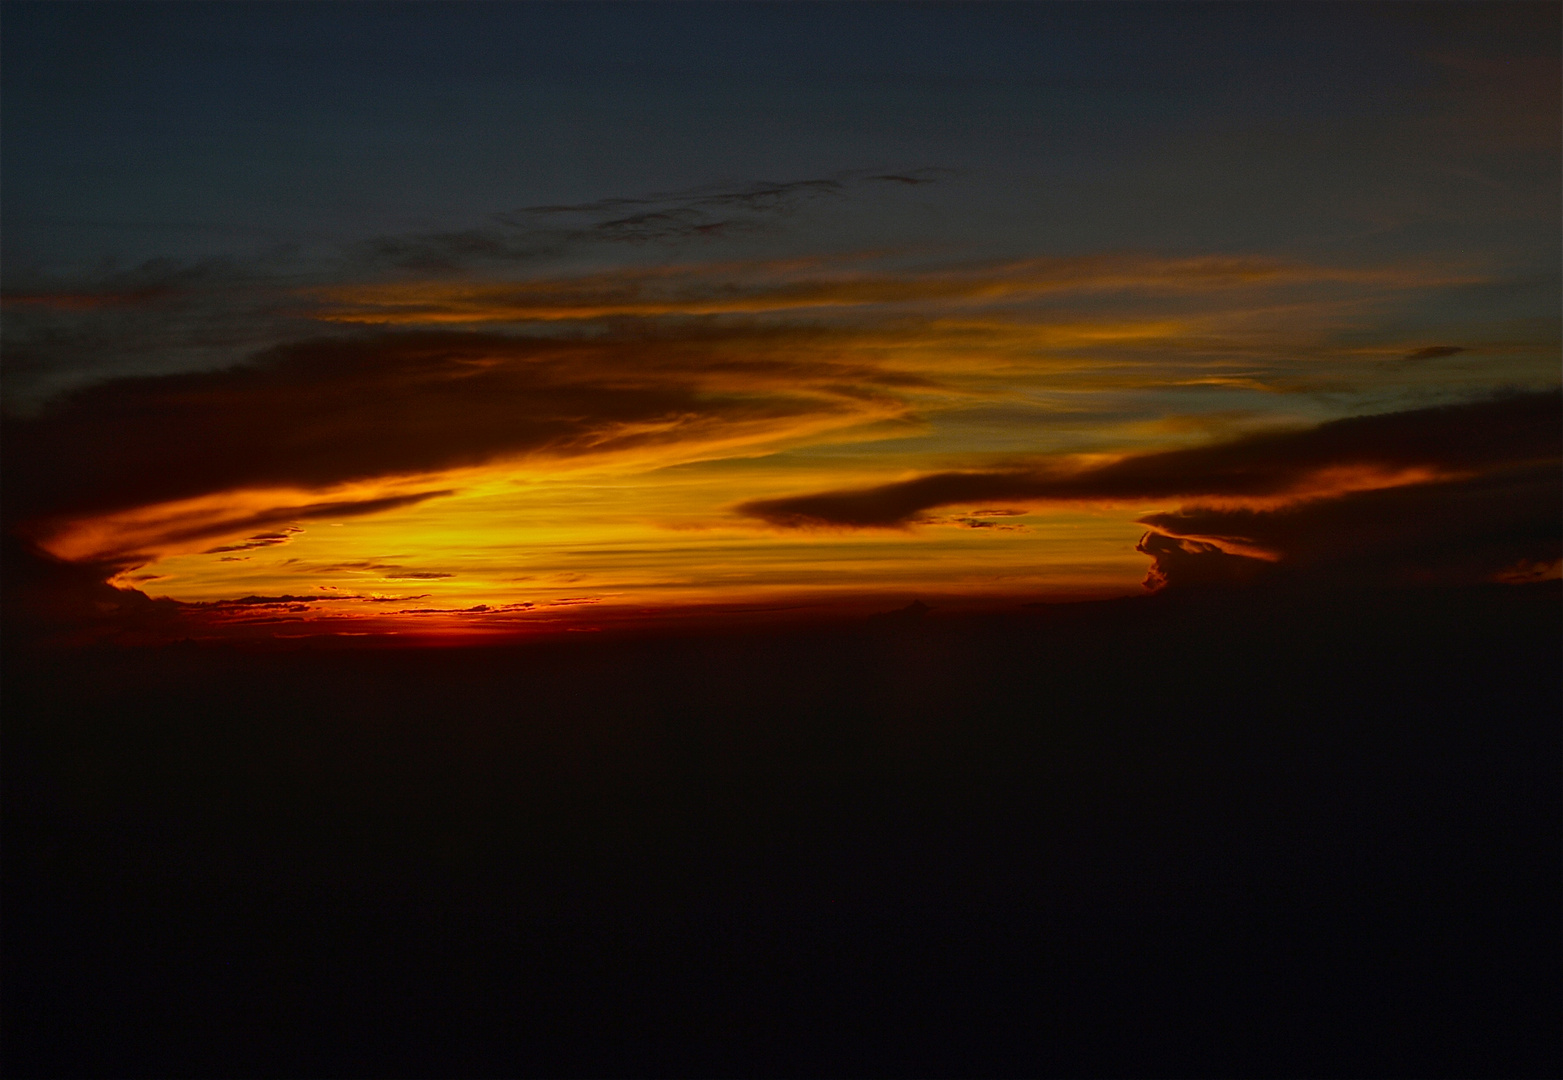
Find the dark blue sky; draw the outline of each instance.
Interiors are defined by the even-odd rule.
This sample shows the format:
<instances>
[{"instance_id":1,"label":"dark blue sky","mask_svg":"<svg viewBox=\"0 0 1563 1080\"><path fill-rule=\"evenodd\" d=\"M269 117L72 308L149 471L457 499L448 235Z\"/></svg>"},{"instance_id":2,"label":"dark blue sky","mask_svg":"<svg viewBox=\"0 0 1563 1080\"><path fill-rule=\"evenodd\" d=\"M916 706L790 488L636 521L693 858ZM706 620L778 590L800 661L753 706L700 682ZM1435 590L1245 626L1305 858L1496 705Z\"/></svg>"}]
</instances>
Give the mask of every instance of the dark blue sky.
<instances>
[{"instance_id":1,"label":"dark blue sky","mask_svg":"<svg viewBox=\"0 0 1563 1080\"><path fill-rule=\"evenodd\" d=\"M874 170L948 169L957 181L925 193L917 215L861 208L828 228L842 245L919 239L987 255L1124 249L1382 254L1479 245L1510 262L1550 265L1556 216L1556 135L1544 121L1554 102L1534 100L1556 55L1556 7L1364 5L133 4L7 3L4 16L5 226L8 265L66 268L103 259L211 255L468 225L517 207Z\"/></svg>"}]
</instances>

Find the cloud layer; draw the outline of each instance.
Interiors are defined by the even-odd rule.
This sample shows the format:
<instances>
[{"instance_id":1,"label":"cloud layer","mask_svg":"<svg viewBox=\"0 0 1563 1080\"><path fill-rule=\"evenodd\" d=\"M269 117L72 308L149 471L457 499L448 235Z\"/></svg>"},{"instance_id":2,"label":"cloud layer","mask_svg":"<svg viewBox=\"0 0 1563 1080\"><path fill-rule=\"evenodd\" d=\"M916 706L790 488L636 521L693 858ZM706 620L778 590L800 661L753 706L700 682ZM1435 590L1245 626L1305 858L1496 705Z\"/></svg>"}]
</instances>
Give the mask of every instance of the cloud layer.
<instances>
[{"instance_id":1,"label":"cloud layer","mask_svg":"<svg viewBox=\"0 0 1563 1080\"><path fill-rule=\"evenodd\" d=\"M1560 400L1554 393L1515 396L1487 402L1339 420L1306 431L1262 434L1205 447L1131 456L1103 466L1074 470L1051 464L1005 470L938 473L877 487L747 502L737 507L740 513L782 527L899 527L915 523L923 512L940 506L995 501L1127 501L1184 497L1251 499L1329 494L1357 486L1379 487L1466 471L1557 459Z\"/></svg>"},{"instance_id":2,"label":"cloud layer","mask_svg":"<svg viewBox=\"0 0 1563 1080\"><path fill-rule=\"evenodd\" d=\"M1261 258L1161 258L1139 255L1092 255L898 272L854 270L842 260L807 259L716 265L625 269L587 275L504 282L434 280L326 287L307 293L320 305L312 314L327 321L378 324L439 324L575 320L622 316L703 315L878 305L1012 301L1062 294L1148 292L1171 295L1240 289L1355 284L1394 288L1423 287L1460 281L1459 275L1405 267L1358 269L1311 266Z\"/></svg>"},{"instance_id":3,"label":"cloud layer","mask_svg":"<svg viewBox=\"0 0 1563 1080\"><path fill-rule=\"evenodd\" d=\"M673 460L717 445L726 447L904 414L906 406L896 392L924 381L858 364L778 355L774 334L738 331L715 336L694 330L563 340L445 332L377 335L357 340L316 340L272 350L248 364L221 371L111 381L81 390L34 417L7 423L8 507L13 521L102 515L242 489L320 490L377 478L425 475L507 459L563 460L644 454ZM271 508L221 524L222 531L266 528L304 514L351 514L350 499ZM431 493L368 499L358 513L390 508ZM181 539L210 535L209 523L197 520L177 527Z\"/></svg>"},{"instance_id":4,"label":"cloud layer","mask_svg":"<svg viewBox=\"0 0 1563 1080\"><path fill-rule=\"evenodd\" d=\"M916 186L935 183L951 174L948 169L922 168L891 175L860 171L781 182L760 182L739 186L720 186L577 203L532 206L496 214L477 227L449 232L386 236L363 244L358 254L366 263L428 273L491 266L510 266L604 245L638 245L724 239L760 232L811 203L848 198L892 186Z\"/></svg>"},{"instance_id":5,"label":"cloud layer","mask_svg":"<svg viewBox=\"0 0 1563 1080\"><path fill-rule=\"evenodd\" d=\"M961 252L952 248L779 243L777 226L838 225L861 197L916 199L941 173L870 173L522 209L460 232L404 234L345 249L83 271L75 282L38 273L7 280L8 377L28 392L8 398L6 528L50 554L194 600L294 594L299 576L407 566L457 612L514 601L525 580L632 595L819 588L833 559L862 581L910 589L1133 588L1144 567L1130 552L1136 514L1154 531L1140 543L1160 582L1250 578L1324 564L1342 525L1310 524L1325 505L1354 507L1363 523L1384 507L1371 493L1412 488L1447 494L1556 459L1556 395L1356 419L1277 433L1279 425L1413 393L1432 401L1552 383L1550 330L1421 324L1409 312L1504 283L1474 261L1359 258L1314 261L1292 254L1078 248ZM1545 548L1465 533L1489 570L1550 566ZM1262 428L1273 432L1182 451L1124 454L1169 436ZM1000 522L1008 503L1061 506L1047 521ZM1436 534L1439 524L1408 505L1395 512ZM1074 521L1095 514L1116 517L1119 533ZM1521 485L1509 497L1533 505L1540 489ZM915 479L862 487L887 474ZM926 557L940 543L958 555Z\"/></svg>"},{"instance_id":6,"label":"cloud layer","mask_svg":"<svg viewBox=\"0 0 1563 1080\"><path fill-rule=\"evenodd\" d=\"M1072 470L1053 465L995 471L947 472L871 488L752 501L738 506L739 512L781 528L905 528L936 507L997 501L1057 502L1188 500L1191 506L1139 519L1154 530L1139 548L1155 558L1151 583L1242 582L1264 573L1318 570L1370 580L1484 580L1507 573L1546 572L1559 558L1563 496L1558 485L1563 426L1563 399L1556 393L1535 393L1461 405L1344 419L1303 431L1257 435L1199 448L1125 457L1108 465Z\"/></svg>"},{"instance_id":7,"label":"cloud layer","mask_svg":"<svg viewBox=\"0 0 1563 1080\"><path fill-rule=\"evenodd\" d=\"M1155 557L1151 584L1245 584L1258 580L1313 580L1355 585L1468 584L1486 581L1525 581L1558 576L1562 548L1563 497L1557 460L1550 463L1501 467L1475 477L1346 494L1268 510L1187 508L1140 519L1155 531L1141 542L1140 550ZM1274 562L1245 557L1239 552L1249 545L1281 554Z\"/></svg>"}]
</instances>

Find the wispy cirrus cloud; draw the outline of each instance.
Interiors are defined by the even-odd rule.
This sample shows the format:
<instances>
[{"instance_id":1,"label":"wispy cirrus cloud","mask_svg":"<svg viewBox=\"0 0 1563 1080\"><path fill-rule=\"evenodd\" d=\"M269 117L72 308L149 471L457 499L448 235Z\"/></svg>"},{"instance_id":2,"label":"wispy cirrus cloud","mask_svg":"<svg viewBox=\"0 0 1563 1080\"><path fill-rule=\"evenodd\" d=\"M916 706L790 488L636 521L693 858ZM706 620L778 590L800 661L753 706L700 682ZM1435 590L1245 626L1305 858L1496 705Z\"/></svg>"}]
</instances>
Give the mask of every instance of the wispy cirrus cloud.
<instances>
[{"instance_id":1,"label":"wispy cirrus cloud","mask_svg":"<svg viewBox=\"0 0 1563 1080\"><path fill-rule=\"evenodd\" d=\"M1314 266L1260 258L1168 258L1131 254L1056 258L938 269L866 272L845 270L823 259L626 269L586 275L508 282L435 280L321 287L305 294L319 303L312 316L325 321L376 324L433 324L581 320L631 316L706 315L777 312L816 308L942 303L998 302L1074 293L1149 292L1177 294L1293 286L1356 284L1390 288L1424 288L1473 280L1468 274L1417 266L1368 268Z\"/></svg>"},{"instance_id":2,"label":"wispy cirrus cloud","mask_svg":"<svg viewBox=\"0 0 1563 1080\"><path fill-rule=\"evenodd\" d=\"M866 205L901 190L939 182L951 171L926 167L897 174L856 171L781 182L717 185L690 190L520 209L492 215L466 229L437 233L401 232L339 247L304 250L281 246L252 254L194 259L155 258L126 266L113 261L68 271L24 264L7 265L0 303L5 308L5 410L11 415L28 413L50 398L83 385L121 377L221 369L243 363L257 352L319 334L318 305L301 304L299 295L329 294L334 287L389 286L399 282L456 279L483 280L520 273L563 281L581 273L580 264L621 267L628 249L683 263L696 252L743 251L744 238L763 234L814 205ZM729 256L753 262L751 254Z\"/></svg>"},{"instance_id":3,"label":"wispy cirrus cloud","mask_svg":"<svg viewBox=\"0 0 1563 1080\"><path fill-rule=\"evenodd\" d=\"M303 531L301 527L289 526L277 531L252 535L239 542L208 549L201 554L217 554L283 545L289 542L294 535Z\"/></svg>"},{"instance_id":4,"label":"wispy cirrus cloud","mask_svg":"<svg viewBox=\"0 0 1563 1080\"><path fill-rule=\"evenodd\" d=\"M580 203L540 205L494 214L484 223L462 230L381 237L360 245L353 255L366 266L438 272L513 266L604 247L726 240L762 232L813 203L872 197L878 188L933 184L952 175L952 169L922 168L899 173L853 171L789 181L715 186L632 197L607 198Z\"/></svg>"}]
</instances>

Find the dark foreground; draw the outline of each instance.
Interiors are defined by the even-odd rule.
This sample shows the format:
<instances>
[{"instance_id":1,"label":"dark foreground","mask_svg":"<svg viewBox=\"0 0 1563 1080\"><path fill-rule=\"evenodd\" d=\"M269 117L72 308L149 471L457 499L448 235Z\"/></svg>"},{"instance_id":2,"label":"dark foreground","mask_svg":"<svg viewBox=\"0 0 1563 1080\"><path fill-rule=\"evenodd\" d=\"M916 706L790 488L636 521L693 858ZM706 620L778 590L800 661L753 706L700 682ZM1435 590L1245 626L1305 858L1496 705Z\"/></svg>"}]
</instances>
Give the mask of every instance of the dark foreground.
<instances>
[{"instance_id":1,"label":"dark foreground","mask_svg":"<svg viewBox=\"0 0 1563 1080\"><path fill-rule=\"evenodd\" d=\"M41 654L12 645L5 689L5 1074L10 1077L909 1076L1555 1076L1560 1074L1560 593L1551 585L1358 597L1157 598L960 622L931 619L782 634L562 642L496 649L260 652L195 646Z\"/></svg>"}]
</instances>

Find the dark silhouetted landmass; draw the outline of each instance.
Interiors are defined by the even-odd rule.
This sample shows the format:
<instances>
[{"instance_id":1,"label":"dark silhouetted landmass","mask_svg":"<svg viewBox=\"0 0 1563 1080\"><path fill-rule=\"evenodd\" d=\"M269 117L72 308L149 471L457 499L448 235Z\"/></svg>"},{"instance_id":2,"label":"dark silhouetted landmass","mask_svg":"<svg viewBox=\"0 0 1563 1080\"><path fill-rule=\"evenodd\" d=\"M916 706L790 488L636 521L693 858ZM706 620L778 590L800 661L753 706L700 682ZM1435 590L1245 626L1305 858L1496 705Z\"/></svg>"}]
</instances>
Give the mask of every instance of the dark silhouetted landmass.
<instances>
[{"instance_id":1,"label":"dark silhouetted landmass","mask_svg":"<svg viewBox=\"0 0 1563 1080\"><path fill-rule=\"evenodd\" d=\"M1556 1076L1559 1071L1559 589L1555 583L1455 589L1197 592L960 619L939 615L764 634L578 638L486 649L162 647L9 650L5 694L5 1063L8 1076L1406 1076Z\"/></svg>"}]
</instances>

